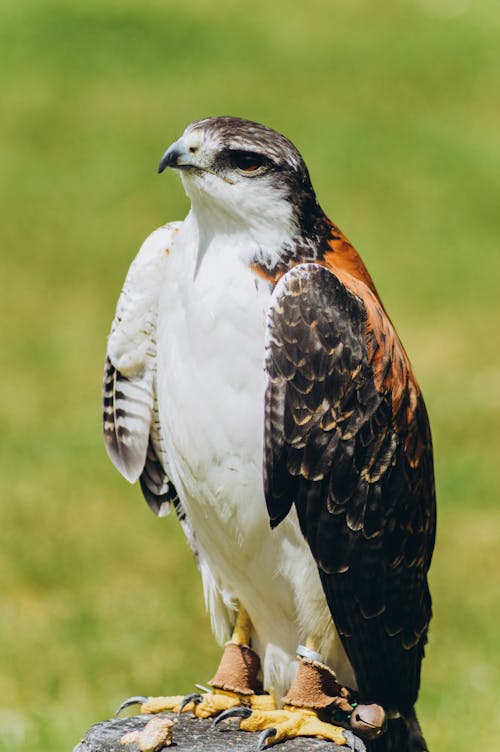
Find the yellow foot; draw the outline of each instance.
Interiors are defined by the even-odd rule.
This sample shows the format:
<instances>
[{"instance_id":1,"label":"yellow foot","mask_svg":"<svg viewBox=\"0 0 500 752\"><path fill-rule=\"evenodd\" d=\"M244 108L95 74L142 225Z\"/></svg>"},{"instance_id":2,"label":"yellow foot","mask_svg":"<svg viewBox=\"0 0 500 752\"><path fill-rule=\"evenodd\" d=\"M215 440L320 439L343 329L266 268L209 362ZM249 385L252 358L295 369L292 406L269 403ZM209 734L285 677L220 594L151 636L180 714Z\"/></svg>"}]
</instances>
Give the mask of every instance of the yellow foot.
<instances>
[{"instance_id":1,"label":"yellow foot","mask_svg":"<svg viewBox=\"0 0 500 752\"><path fill-rule=\"evenodd\" d=\"M311 710L286 706L282 709L266 711L243 706L239 706L222 713L214 722L214 726L222 721L232 717L241 717L240 729L246 731L261 731L257 747L257 752L261 751L278 742L297 737L315 737L331 741L340 746L347 745L347 749L351 749L355 752L367 752L364 743L350 731L320 720L315 712Z\"/></svg>"},{"instance_id":2,"label":"yellow foot","mask_svg":"<svg viewBox=\"0 0 500 752\"><path fill-rule=\"evenodd\" d=\"M116 716L125 708L134 705L140 705L140 714L153 714L165 712L179 713L192 711L197 718L207 718L216 716L222 712L243 705L248 708L263 711L269 711L277 708L272 695L242 695L222 690L216 690L211 692L184 695L151 697L137 696L129 698L122 703L116 712Z\"/></svg>"}]
</instances>

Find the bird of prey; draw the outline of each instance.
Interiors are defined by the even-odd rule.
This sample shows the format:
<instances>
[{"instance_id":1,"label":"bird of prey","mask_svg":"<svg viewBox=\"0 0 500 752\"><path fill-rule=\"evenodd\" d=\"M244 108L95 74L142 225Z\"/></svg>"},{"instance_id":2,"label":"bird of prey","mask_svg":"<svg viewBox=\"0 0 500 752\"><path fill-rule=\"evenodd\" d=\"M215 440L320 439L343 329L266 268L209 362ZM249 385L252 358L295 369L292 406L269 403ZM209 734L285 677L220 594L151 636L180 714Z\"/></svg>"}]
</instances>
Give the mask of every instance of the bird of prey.
<instances>
[{"instance_id":1,"label":"bird of prey","mask_svg":"<svg viewBox=\"0 0 500 752\"><path fill-rule=\"evenodd\" d=\"M141 699L143 712L178 707L201 715L240 716L242 729L260 730L258 749L295 735L315 735L358 750L412 752L427 749L414 711L431 610L427 576L435 538L435 499L431 437L425 405L406 353L361 258L346 237L321 209L301 155L286 137L263 125L233 117L213 117L192 123L162 157L158 171L177 169L192 207L184 220L162 226L147 238L126 277L109 338L104 381L104 433L108 453L117 468L131 483L139 479L147 503L160 516L174 507L197 559L215 638L226 647L210 692L199 696Z\"/></svg>"}]
</instances>

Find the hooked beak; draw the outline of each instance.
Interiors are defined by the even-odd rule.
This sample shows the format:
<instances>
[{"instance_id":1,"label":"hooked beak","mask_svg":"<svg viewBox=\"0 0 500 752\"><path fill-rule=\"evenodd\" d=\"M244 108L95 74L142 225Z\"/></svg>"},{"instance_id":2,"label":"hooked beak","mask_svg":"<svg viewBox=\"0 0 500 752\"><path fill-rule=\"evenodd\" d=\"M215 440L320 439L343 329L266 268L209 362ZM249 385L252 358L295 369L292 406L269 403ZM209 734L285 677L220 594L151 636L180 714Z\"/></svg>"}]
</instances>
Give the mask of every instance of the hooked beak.
<instances>
[{"instance_id":1,"label":"hooked beak","mask_svg":"<svg viewBox=\"0 0 500 752\"><path fill-rule=\"evenodd\" d=\"M199 149L200 151L201 141L199 135L195 133L187 133L172 144L167 150L162 157L158 169L158 173L162 173L167 167L180 170L191 170L198 174L205 173L215 175L228 184L232 185L233 181L217 171L212 167L200 160Z\"/></svg>"},{"instance_id":2,"label":"hooked beak","mask_svg":"<svg viewBox=\"0 0 500 752\"><path fill-rule=\"evenodd\" d=\"M194 154L187 149L182 137L169 147L162 157L158 169L158 173L162 173L168 166L175 169L191 169L195 168L200 169L200 167L194 160Z\"/></svg>"}]
</instances>

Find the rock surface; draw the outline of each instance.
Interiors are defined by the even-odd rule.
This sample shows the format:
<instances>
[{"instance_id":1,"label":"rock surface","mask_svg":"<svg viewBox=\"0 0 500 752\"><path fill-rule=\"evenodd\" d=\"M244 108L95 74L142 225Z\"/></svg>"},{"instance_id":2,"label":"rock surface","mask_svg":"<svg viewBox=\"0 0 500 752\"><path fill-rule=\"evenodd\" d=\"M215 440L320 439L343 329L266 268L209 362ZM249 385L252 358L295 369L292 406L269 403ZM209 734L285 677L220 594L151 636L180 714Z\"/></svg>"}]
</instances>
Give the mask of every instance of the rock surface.
<instances>
[{"instance_id":1,"label":"rock surface","mask_svg":"<svg viewBox=\"0 0 500 752\"><path fill-rule=\"evenodd\" d=\"M223 727L212 730L212 720L200 720L186 713L174 724L172 748L164 747L165 752L171 749L176 752L225 752L230 749L236 752L256 752L258 738L259 734L240 731L237 727L237 719L223 723ZM90 728L80 743L75 746L73 752L139 752L136 743L124 745L120 741L124 734L142 729L153 716L149 715L139 715L134 717L113 719L98 723ZM347 752L348 746L339 747L335 744L317 739L302 738L287 741L276 746L276 750L284 752Z\"/></svg>"}]
</instances>

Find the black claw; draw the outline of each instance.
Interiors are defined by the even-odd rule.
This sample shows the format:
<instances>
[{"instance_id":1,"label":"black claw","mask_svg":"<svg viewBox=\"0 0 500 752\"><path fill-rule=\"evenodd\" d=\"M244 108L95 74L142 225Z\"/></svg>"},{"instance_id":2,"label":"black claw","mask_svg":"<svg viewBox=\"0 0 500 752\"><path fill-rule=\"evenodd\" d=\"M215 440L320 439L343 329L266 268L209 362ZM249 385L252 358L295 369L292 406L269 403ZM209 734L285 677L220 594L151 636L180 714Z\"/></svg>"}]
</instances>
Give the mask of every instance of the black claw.
<instances>
[{"instance_id":1,"label":"black claw","mask_svg":"<svg viewBox=\"0 0 500 752\"><path fill-rule=\"evenodd\" d=\"M179 705L177 713L177 717L180 718L183 710L191 701L196 705L202 703L203 697L198 693L190 693L192 694L185 695Z\"/></svg>"},{"instance_id":2,"label":"black claw","mask_svg":"<svg viewBox=\"0 0 500 752\"><path fill-rule=\"evenodd\" d=\"M130 706L137 705L141 705L146 702L149 698L145 696L134 696L128 698L122 702L118 708L115 713L115 718L119 715L122 710Z\"/></svg>"},{"instance_id":3,"label":"black claw","mask_svg":"<svg viewBox=\"0 0 500 752\"><path fill-rule=\"evenodd\" d=\"M277 729L272 727L264 730L260 735L258 741L257 748L257 752L262 752L262 750L266 749L269 745L266 744L267 739L274 737L277 733Z\"/></svg>"},{"instance_id":4,"label":"black claw","mask_svg":"<svg viewBox=\"0 0 500 752\"><path fill-rule=\"evenodd\" d=\"M214 720L212 724L212 730L222 721L233 717L248 718L252 714L252 710L250 707L241 705L243 706L236 706L232 708L226 710L219 714Z\"/></svg>"}]
</instances>

